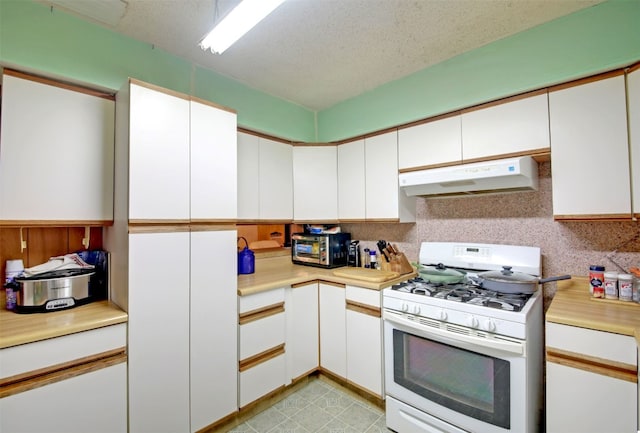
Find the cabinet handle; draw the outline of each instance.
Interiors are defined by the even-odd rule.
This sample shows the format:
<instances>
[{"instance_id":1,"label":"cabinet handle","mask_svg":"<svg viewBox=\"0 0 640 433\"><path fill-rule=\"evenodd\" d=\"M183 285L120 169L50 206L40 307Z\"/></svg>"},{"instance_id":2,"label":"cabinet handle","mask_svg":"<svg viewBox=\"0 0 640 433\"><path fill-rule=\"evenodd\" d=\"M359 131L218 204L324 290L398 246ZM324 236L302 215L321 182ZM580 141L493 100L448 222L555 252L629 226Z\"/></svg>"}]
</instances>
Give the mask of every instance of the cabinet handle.
<instances>
[{"instance_id":1,"label":"cabinet handle","mask_svg":"<svg viewBox=\"0 0 640 433\"><path fill-rule=\"evenodd\" d=\"M613 361L600 358L554 348L546 348L546 361L573 368L622 380L634 383L638 383L638 373L637 366L620 362Z\"/></svg>"},{"instance_id":2,"label":"cabinet handle","mask_svg":"<svg viewBox=\"0 0 640 433\"><path fill-rule=\"evenodd\" d=\"M0 398L2 398L61 381L122 363L127 361L126 348L120 348L81 358L71 361L36 370L4 378L0 380Z\"/></svg>"}]
</instances>

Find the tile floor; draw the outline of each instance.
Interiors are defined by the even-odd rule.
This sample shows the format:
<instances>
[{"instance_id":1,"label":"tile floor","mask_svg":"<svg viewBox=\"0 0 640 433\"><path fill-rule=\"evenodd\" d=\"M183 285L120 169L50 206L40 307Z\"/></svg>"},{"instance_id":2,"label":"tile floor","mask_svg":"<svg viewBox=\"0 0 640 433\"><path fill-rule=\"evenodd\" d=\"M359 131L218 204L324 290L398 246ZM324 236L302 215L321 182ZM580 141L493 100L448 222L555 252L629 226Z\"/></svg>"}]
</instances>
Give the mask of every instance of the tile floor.
<instances>
[{"instance_id":1,"label":"tile floor","mask_svg":"<svg viewBox=\"0 0 640 433\"><path fill-rule=\"evenodd\" d=\"M360 398L334 382L314 377L303 387L267 409L230 430L230 433L365 433L391 432L385 426L384 410Z\"/></svg>"}]
</instances>

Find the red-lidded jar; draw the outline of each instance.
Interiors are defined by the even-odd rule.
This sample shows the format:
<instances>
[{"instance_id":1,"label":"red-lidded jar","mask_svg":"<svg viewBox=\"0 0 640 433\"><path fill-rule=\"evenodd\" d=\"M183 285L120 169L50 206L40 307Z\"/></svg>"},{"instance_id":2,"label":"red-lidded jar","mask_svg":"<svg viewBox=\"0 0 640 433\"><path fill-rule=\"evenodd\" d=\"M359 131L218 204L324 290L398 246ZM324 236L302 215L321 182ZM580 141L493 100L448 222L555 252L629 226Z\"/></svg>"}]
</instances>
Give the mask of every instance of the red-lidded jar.
<instances>
[{"instance_id":1,"label":"red-lidded jar","mask_svg":"<svg viewBox=\"0 0 640 433\"><path fill-rule=\"evenodd\" d=\"M589 270L590 292L593 297L598 298L605 298L604 284L604 272L605 268L604 266L592 265Z\"/></svg>"}]
</instances>

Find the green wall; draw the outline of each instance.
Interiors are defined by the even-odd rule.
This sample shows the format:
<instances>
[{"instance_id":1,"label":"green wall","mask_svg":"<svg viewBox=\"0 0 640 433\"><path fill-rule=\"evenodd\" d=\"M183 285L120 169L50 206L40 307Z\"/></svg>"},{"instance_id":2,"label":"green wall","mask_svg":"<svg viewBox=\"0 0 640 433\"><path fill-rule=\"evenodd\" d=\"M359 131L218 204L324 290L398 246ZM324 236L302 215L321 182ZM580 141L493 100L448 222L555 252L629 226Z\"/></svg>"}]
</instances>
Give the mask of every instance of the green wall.
<instances>
[{"instance_id":1,"label":"green wall","mask_svg":"<svg viewBox=\"0 0 640 433\"><path fill-rule=\"evenodd\" d=\"M318 113L318 141L335 141L425 118L506 96L512 95L627 65L640 59L640 0L611 0L495 42L418 72L399 80L391 82Z\"/></svg>"},{"instance_id":2,"label":"green wall","mask_svg":"<svg viewBox=\"0 0 640 433\"><path fill-rule=\"evenodd\" d=\"M118 34L30 0L0 0L0 64L117 90L131 77L237 109L239 125L272 135L296 141L335 141L429 117L461 108L630 64L640 59L640 0L611 0L471 51L338 104L317 114L303 107L263 93L146 44Z\"/></svg>"},{"instance_id":3,"label":"green wall","mask_svg":"<svg viewBox=\"0 0 640 433\"><path fill-rule=\"evenodd\" d=\"M223 76L196 66L191 63L152 46L118 34L100 26L85 22L61 11L29 0L0 0L0 61L2 65L115 90L119 89L132 77L180 92L200 97L237 110L239 125L276 136L299 141L315 141L315 112L255 90Z\"/></svg>"}]
</instances>

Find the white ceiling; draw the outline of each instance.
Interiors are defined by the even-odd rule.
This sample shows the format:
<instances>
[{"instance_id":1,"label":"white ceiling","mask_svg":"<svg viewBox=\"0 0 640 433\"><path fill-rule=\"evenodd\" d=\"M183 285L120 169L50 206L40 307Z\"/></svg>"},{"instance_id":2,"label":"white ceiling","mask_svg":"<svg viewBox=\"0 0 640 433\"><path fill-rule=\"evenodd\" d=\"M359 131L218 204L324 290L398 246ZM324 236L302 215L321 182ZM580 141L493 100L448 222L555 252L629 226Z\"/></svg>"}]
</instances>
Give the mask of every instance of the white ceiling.
<instances>
[{"instance_id":1,"label":"white ceiling","mask_svg":"<svg viewBox=\"0 0 640 433\"><path fill-rule=\"evenodd\" d=\"M120 33L163 49L175 55L239 81L253 88L314 110L322 110L339 102L491 42L598 3L604 0L288 0L222 55L202 51L197 44L213 25L216 0L39 0L46 5L58 1L57 7L75 8L80 3L85 11L104 6L104 2L124 5L123 12L108 14L102 10L98 16L113 18L112 24L99 23ZM219 16L224 16L240 0L219 0L218 8Z\"/></svg>"}]
</instances>

